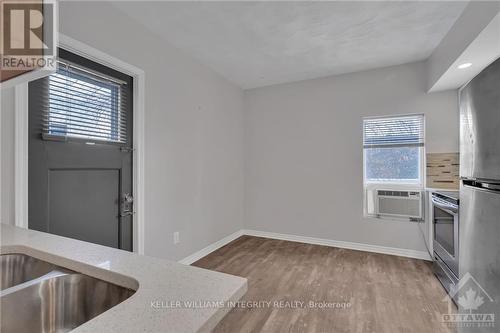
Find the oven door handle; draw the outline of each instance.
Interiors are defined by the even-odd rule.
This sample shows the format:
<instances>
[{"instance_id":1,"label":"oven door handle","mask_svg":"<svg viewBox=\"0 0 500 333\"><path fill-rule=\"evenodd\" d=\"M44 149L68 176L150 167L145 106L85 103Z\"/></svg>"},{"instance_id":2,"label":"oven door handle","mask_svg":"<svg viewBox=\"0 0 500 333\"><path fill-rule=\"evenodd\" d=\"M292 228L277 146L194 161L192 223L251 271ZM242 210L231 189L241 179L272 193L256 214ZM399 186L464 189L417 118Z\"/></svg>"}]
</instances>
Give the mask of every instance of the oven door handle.
<instances>
[{"instance_id":1,"label":"oven door handle","mask_svg":"<svg viewBox=\"0 0 500 333\"><path fill-rule=\"evenodd\" d=\"M454 216L458 214L458 209L455 207L454 206L445 204L432 198L433 205L438 208Z\"/></svg>"}]
</instances>

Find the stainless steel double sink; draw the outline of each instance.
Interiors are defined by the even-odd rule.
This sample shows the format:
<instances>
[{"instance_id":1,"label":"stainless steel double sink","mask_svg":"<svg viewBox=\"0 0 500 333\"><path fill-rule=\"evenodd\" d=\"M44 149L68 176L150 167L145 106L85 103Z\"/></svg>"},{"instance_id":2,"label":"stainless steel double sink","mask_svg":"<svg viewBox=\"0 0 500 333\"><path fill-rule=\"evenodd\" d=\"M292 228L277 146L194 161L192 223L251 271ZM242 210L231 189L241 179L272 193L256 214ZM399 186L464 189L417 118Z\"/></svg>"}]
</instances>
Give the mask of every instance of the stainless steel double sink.
<instances>
[{"instance_id":1,"label":"stainless steel double sink","mask_svg":"<svg viewBox=\"0 0 500 333\"><path fill-rule=\"evenodd\" d=\"M56 333L68 332L129 298L135 291L86 275L69 270L24 254L5 254L0 256L0 332L4 333L33 332Z\"/></svg>"}]
</instances>

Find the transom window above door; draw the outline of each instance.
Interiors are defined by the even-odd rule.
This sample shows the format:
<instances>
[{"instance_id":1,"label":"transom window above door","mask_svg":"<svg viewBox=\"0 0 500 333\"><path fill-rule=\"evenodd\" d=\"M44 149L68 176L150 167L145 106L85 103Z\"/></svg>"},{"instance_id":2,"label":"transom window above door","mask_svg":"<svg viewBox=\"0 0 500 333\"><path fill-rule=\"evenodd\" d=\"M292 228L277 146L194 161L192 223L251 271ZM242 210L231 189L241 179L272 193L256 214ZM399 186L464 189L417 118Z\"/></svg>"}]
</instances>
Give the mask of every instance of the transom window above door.
<instances>
[{"instance_id":1,"label":"transom window above door","mask_svg":"<svg viewBox=\"0 0 500 333\"><path fill-rule=\"evenodd\" d=\"M44 119L42 131L44 139L55 140L67 140L71 139L115 143L126 143L127 137L127 127L125 113L123 109L128 99L126 87L127 83L107 76L84 67L60 59L57 71L46 80L48 95L41 105L44 109Z\"/></svg>"}]
</instances>

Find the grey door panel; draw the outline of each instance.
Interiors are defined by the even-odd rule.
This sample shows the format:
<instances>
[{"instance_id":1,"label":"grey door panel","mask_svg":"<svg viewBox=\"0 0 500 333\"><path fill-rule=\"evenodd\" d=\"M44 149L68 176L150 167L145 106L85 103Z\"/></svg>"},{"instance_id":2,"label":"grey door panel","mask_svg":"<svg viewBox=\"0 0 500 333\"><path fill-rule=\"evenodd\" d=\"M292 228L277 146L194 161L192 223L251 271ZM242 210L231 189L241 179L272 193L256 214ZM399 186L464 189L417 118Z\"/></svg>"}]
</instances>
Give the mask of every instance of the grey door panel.
<instances>
[{"instance_id":1,"label":"grey door panel","mask_svg":"<svg viewBox=\"0 0 500 333\"><path fill-rule=\"evenodd\" d=\"M96 243L117 248L119 247L119 236L117 232L119 225L119 204L118 200L120 191L120 170L72 169L57 169L48 171L48 212L48 232L59 235Z\"/></svg>"},{"instance_id":2,"label":"grey door panel","mask_svg":"<svg viewBox=\"0 0 500 333\"><path fill-rule=\"evenodd\" d=\"M48 93L45 79L36 80L29 83L29 185L28 220L29 228L126 250L133 250L132 214L123 214L124 211L133 211L133 204L125 204L122 199L125 192L132 194L132 150L123 148L132 148L132 78L63 50L59 50L59 55L65 59L127 82L127 106L121 111L126 113L127 143L78 141L58 141L44 140L42 136L43 113L41 109L41 104Z\"/></svg>"},{"instance_id":3,"label":"grey door panel","mask_svg":"<svg viewBox=\"0 0 500 333\"><path fill-rule=\"evenodd\" d=\"M460 91L460 111L461 123L460 134L461 138L460 151L460 176L466 178L489 179L489 180L500 179L500 149L500 120L498 107L500 104L500 90L497 83L500 81L500 59L490 65L470 82L469 84Z\"/></svg>"}]
</instances>

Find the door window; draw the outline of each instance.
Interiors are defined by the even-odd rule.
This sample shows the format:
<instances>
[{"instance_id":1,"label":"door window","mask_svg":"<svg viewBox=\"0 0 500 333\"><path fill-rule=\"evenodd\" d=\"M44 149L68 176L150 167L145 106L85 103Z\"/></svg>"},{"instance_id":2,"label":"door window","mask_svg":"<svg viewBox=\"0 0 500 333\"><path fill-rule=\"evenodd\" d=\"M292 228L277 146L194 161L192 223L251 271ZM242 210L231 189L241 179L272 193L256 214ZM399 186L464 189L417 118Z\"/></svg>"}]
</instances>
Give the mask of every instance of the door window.
<instances>
[{"instance_id":1,"label":"door window","mask_svg":"<svg viewBox=\"0 0 500 333\"><path fill-rule=\"evenodd\" d=\"M40 103L43 113L42 135L45 140L74 140L97 141L104 143L127 144L127 119L125 109L129 97L127 83L93 71L82 66L61 60L58 64L57 72L51 75L44 81L47 93Z\"/></svg>"}]
</instances>

